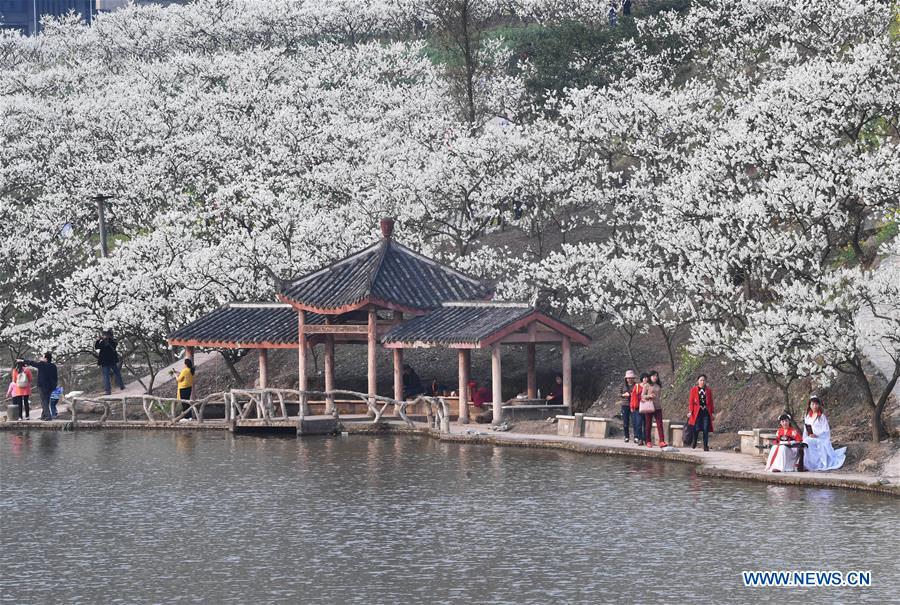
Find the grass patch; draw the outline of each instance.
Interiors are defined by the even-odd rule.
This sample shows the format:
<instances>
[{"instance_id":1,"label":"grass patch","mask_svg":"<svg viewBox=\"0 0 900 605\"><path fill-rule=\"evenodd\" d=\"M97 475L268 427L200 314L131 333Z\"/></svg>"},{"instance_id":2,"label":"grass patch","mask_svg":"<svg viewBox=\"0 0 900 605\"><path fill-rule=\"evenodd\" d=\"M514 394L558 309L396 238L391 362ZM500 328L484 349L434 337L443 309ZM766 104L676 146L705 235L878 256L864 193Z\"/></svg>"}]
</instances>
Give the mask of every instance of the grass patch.
<instances>
[{"instance_id":1,"label":"grass patch","mask_svg":"<svg viewBox=\"0 0 900 605\"><path fill-rule=\"evenodd\" d=\"M679 362L675 373L673 385L676 388L680 388L689 382L692 382L699 369L706 360L705 356L699 355L693 355L686 347L682 347L679 354Z\"/></svg>"}]
</instances>

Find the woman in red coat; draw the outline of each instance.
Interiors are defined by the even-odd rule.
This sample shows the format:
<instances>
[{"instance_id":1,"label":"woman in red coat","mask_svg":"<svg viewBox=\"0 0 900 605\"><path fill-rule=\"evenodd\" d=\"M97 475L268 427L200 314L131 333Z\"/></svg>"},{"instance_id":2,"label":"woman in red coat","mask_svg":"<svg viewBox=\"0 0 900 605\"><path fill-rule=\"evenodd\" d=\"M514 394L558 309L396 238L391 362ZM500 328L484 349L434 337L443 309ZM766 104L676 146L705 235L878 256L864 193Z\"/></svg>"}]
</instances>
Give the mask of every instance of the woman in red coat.
<instances>
[{"instance_id":1,"label":"woman in red coat","mask_svg":"<svg viewBox=\"0 0 900 605\"><path fill-rule=\"evenodd\" d=\"M706 384L706 375L699 375L697 385L691 389L689 397L689 423L693 428L693 437L692 448L696 448L699 430L703 432L703 445L704 451L709 451L708 442L708 435L713 429L712 419L714 412L714 403L712 390Z\"/></svg>"}]
</instances>

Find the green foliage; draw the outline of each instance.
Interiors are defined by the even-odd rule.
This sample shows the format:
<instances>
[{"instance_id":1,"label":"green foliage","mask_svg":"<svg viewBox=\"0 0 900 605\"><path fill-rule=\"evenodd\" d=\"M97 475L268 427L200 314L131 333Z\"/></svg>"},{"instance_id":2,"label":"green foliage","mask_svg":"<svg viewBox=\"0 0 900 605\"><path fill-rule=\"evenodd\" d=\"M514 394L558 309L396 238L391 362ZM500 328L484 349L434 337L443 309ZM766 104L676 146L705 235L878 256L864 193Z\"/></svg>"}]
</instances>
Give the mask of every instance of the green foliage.
<instances>
[{"instance_id":1,"label":"green foliage","mask_svg":"<svg viewBox=\"0 0 900 605\"><path fill-rule=\"evenodd\" d=\"M871 243L867 243L863 247L866 254L869 254L873 249L876 250L884 243L896 237L900 234L900 210L895 210L889 213L885 220L877 225ZM857 265L860 259L858 258L855 250L848 244L836 255L833 262L833 266L837 267L844 266L849 267Z\"/></svg>"},{"instance_id":2,"label":"green foliage","mask_svg":"<svg viewBox=\"0 0 900 605\"><path fill-rule=\"evenodd\" d=\"M577 22L567 22L554 25L543 25L532 23L506 22L490 28L483 33L484 40L502 39L513 52L514 58L508 68L514 73L521 69L522 61L527 60L532 68L531 76L526 80L526 86L532 98L541 105L550 96L561 93L568 88L580 88L591 85L604 86L628 67L616 63L616 48L623 40L639 38L633 18L621 17L616 28L609 27L605 22L600 25L588 25ZM452 68L461 66L463 62L459 52L437 34L426 40L424 53L434 64ZM635 18L671 10L682 12L689 8L691 0L657 0L638 4L634 8ZM660 53L677 44L677 40L640 39L639 43Z\"/></svg>"},{"instance_id":3,"label":"green foliage","mask_svg":"<svg viewBox=\"0 0 900 605\"><path fill-rule=\"evenodd\" d=\"M529 61L533 68L532 76L525 83L532 96L542 102L548 94L560 93L567 88L580 88L591 85L600 86L606 85L611 76L604 69L596 69L613 54L616 45L626 38L636 35L633 19L623 19L619 27L594 29L579 23L567 23L552 27L546 27L534 25L520 28L506 28L503 34L519 59Z\"/></svg>"},{"instance_id":4,"label":"green foliage","mask_svg":"<svg viewBox=\"0 0 900 605\"><path fill-rule=\"evenodd\" d=\"M900 2L895 2L895 17L891 24L891 32L894 37L900 38Z\"/></svg>"},{"instance_id":5,"label":"green foliage","mask_svg":"<svg viewBox=\"0 0 900 605\"><path fill-rule=\"evenodd\" d=\"M692 355L686 347L682 347L679 356L679 363L675 375L673 385L675 388L679 388L693 381L700 368L706 359L705 356Z\"/></svg>"},{"instance_id":6,"label":"green foliage","mask_svg":"<svg viewBox=\"0 0 900 605\"><path fill-rule=\"evenodd\" d=\"M527 80L526 85L532 97L542 104L548 96L561 93L567 88L580 88L591 85L604 86L629 66L616 64L616 48L624 40L639 38L634 19L622 17L614 29L604 24L598 27L576 22L568 22L550 26L533 24L525 26L502 26L491 31L490 35L504 38L518 59L512 69L517 69L519 60L527 59L533 69L531 77ZM670 10L685 11L690 5L690 0L662 0L638 5L635 9L635 16L648 15ZM639 43L657 51L663 50L678 42L673 40L658 40L640 39Z\"/></svg>"},{"instance_id":7,"label":"green foliage","mask_svg":"<svg viewBox=\"0 0 900 605\"><path fill-rule=\"evenodd\" d=\"M900 231L900 209L893 212L886 221L878 226L875 235L875 245L878 246L896 237Z\"/></svg>"}]
</instances>

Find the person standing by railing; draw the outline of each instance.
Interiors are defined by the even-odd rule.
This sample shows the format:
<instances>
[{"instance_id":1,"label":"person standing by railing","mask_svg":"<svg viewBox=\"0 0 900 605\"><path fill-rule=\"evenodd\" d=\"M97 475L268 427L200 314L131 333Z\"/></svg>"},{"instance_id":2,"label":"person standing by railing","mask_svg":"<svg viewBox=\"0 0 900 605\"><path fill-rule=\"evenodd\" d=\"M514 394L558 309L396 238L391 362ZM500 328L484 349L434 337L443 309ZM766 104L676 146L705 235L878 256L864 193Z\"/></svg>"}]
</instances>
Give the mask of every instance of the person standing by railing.
<instances>
[{"instance_id":1,"label":"person standing by railing","mask_svg":"<svg viewBox=\"0 0 900 605\"><path fill-rule=\"evenodd\" d=\"M104 382L104 387L106 395L110 395L112 378L114 377L120 390L124 390L125 388L121 374L120 363L120 358L116 350L117 344L112 331L107 329L95 343L95 349L97 352L98 364L101 368Z\"/></svg>"},{"instance_id":2,"label":"person standing by railing","mask_svg":"<svg viewBox=\"0 0 900 605\"><path fill-rule=\"evenodd\" d=\"M26 366L24 360L18 358L11 372L12 376L12 381L14 386L12 391L13 399L13 404L19 406L20 419L28 420L30 413L29 402L29 397L31 393L33 381L33 376L31 371Z\"/></svg>"},{"instance_id":3,"label":"person standing by railing","mask_svg":"<svg viewBox=\"0 0 900 605\"><path fill-rule=\"evenodd\" d=\"M52 420L54 416L51 409L50 402L52 393L58 386L58 368L52 361L52 352L45 352L42 361L36 361L25 359L24 363L35 368L38 370L37 385L41 399L42 411L41 420L46 421Z\"/></svg>"},{"instance_id":4,"label":"person standing by railing","mask_svg":"<svg viewBox=\"0 0 900 605\"><path fill-rule=\"evenodd\" d=\"M184 401L189 401L191 397L194 380L195 369L193 360L189 358L184 358L184 367L181 371L177 379L177 399ZM185 415L185 419L189 419L193 416L189 410L191 405L187 403L182 403L182 412L189 412Z\"/></svg>"}]
</instances>

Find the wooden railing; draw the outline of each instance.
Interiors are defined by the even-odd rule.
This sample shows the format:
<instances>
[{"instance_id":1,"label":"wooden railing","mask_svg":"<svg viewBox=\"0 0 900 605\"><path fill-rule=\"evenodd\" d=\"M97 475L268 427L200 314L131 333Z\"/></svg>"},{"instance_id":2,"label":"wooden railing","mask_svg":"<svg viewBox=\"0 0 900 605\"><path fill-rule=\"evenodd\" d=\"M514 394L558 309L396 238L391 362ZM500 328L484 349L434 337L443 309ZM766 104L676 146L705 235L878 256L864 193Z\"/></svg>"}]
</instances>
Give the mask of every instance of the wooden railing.
<instances>
[{"instance_id":1,"label":"wooden railing","mask_svg":"<svg viewBox=\"0 0 900 605\"><path fill-rule=\"evenodd\" d=\"M423 404L428 411L426 417L432 427L449 432L449 404L441 397L420 396L410 401L400 401L392 398L347 390L317 391L267 388L265 389L234 389L226 393L226 420L240 420L252 418L275 420L289 418L287 406L297 404L299 419L309 416L309 402L311 398L319 398L328 401L340 398L357 399L365 404L375 423L381 422L387 409L393 405L401 419L411 427L415 425L407 414L407 407ZM332 406L332 416L339 417L337 406Z\"/></svg>"},{"instance_id":2,"label":"wooden railing","mask_svg":"<svg viewBox=\"0 0 900 605\"><path fill-rule=\"evenodd\" d=\"M199 424L206 420L205 416L206 408L211 405L218 405L225 406L227 393L217 392L196 400L185 400L148 395L128 396L84 397L65 397L65 402L69 404L73 423L78 423L79 406L91 405L92 407L101 406L102 412L98 422L119 421L111 420L113 404L118 404L121 408L121 422L141 422L145 420L128 419L129 405L134 406L140 405L148 424L155 424L168 422L173 424L192 414ZM181 409L186 404L188 409Z\"/></svg>"},{"instance_id":3,"label":"wooden railing","mask_svg":"<svg viewBox=\"0 0 900 605\"><path fill-rule=\"evenodd\" d=\"M364 403L375 424L381 422L387 410L393 406L400 418L411 427L415 426L407 412L409 407L422 404L426 411L426 420L429 426L442 432L449 432L450 407L444 397L430 397L422 395L411 401L399 401L392 398L347 390L319 391L301 391L293 389L235 389L225 392L217 392L200 399L186 400L149 395L92 397L66 397L72 416L72 423L76 425L86 405L102 406L102 413L97 422L146 422L150 424L174 424L191 415L199 423L207 422L206 411L209 406L224 406L224 422L254 419L277 420L302 419L309 416L309 402L311 398L320 398L330 401L339 398L358 400ZM129 406L134 407L140 405L146 420L128 419ZM121 419L112 420L113 405L121 406ZM289 416L288 405L298 407L298 416ZM337 406L332 406L332 416L339 418Z\"/></svg>"}]
</instances>

